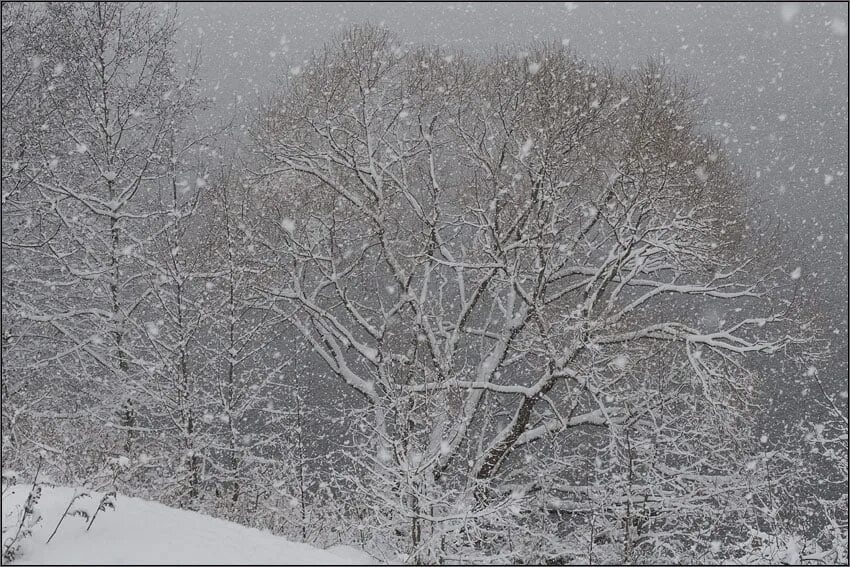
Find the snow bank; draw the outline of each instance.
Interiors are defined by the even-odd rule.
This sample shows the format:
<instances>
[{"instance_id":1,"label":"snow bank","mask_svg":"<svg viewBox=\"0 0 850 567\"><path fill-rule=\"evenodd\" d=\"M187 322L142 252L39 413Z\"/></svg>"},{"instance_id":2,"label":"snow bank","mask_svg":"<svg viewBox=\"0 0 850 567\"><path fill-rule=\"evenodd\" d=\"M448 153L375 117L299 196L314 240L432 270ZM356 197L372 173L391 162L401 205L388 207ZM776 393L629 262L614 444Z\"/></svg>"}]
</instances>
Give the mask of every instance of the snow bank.
<instances>
[{"instance_id":1,"label":"snow bank","mask_svg":"<svg viewBox=\"0 0 850 567\"><path fill-rule=\"evenodd\" d=\"M362 564L366 555L352 548L338 546L326 552L304 544L294 543L274 535L189 511L175 509L144 500L117 495L115 510L100 511L89 532L82 517L66 517L50 543L45 544L74 494L74 489L45 487L36 508L42 518L29 537L23 540L15 564L74 564L78 565L115 564ZM2 520L4 531L9 524L16 524L31 486L15 485L2 495ZM72 508L80 508L93 513L100 502L100 494L79 499Z\"/></svg>"}]
</instances>

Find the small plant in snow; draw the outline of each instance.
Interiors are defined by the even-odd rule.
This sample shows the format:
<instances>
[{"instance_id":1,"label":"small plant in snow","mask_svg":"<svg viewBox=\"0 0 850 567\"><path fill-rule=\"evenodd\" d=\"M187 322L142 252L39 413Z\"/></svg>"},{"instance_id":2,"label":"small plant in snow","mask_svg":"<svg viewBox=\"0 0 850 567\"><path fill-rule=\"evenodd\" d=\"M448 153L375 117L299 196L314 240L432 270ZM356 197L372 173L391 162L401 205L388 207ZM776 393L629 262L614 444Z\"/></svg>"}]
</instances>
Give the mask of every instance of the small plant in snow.
<instances>
[{"instance_id":1,"label":"small plant in snow","mask_svg":"<svg viewBox=\"0 0 850 567\"><path fill-rule=\"evenodd\" d=\"M85 531L89 531L97 516L100 511L104 511L107 509L115 509L115 505L116 491L110 491L103 495L97 508L91 518Z\"/></svg>"},{"instance_id":2,"label":"small plant in snow","mask_svg":"<svg viewBox=\"0 0 850 567\"><path fill-rule=\"evenodd\" d=\"M12 470L4 469L2 472L2 493L5 494L7 490L8 490L17 483L18 472Z\"/></svg>"},{"instance_id":3,"label":"small plant in snow","mask_svg":"<svg viewBox=\"0 0 850 567\"><path fill-rule=\"evenodd\" d=\"M42 460L39 460L39 464L33 479L33 483L25 503L22 511L18 509L13 513L20 514L20 521L14 523L9 527L8 532L15 528L15 533L7 538L7 532L5 529L2 535L3 541L3 548L2 559L4 563L8 563L12 561L16 558L22 540L31 535L32 528L36 526L41 519L41 516L36 507L41 496L42 486L38 481L38 477L41 470Z\"/></svg>"},{"instance_id":4,"label":"small plant in snow","mask_svg":"<svg viewBox=\"0 0 850 567\"><path fill-rule=\"evenodd\" d=\"M75 502L81 498L86 497L90 494L84 490L76 489L68 505L59 520L56 526L46 542L48 545L57 532L64 519L69 516L80 516L87 520L88 518L88 512L83 509L79 508L72 510L71 509Z\"/></svg>"}]
</instances>

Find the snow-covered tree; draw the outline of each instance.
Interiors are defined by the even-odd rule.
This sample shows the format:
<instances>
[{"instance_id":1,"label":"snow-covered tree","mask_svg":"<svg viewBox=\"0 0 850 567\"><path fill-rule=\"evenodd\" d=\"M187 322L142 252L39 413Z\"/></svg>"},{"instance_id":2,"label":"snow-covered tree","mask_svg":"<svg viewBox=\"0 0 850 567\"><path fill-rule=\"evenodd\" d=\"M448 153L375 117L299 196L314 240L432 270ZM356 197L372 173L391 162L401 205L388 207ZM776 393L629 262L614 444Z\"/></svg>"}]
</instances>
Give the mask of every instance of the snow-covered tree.
<instances>
[{"instance_id":1,"label":"snow-covered tree","mask_svg":"<svg viewBox=\"0 0 850 567\"><path fill-rule=\"evenodd\" d=\"M4 316L15 322L10 328L21 354L4 359L14 369L38 369L26 377L32 403L50 398L53 404L41 403L40 422L49 429L72 419L76 429L60 446L84 444L94 460L102 463L104 454L137 453L136 442L142 430L139 403L147 373L136 319L149 297L146 284L150 267L145 255L158 236L148 228L169 211L158 208L157 189L171 177L175 132L193 107L192 79L182 78L172 52L176 23L175 9L160 5L120 3L51 3L20 8L38 22L28 42L16 43L11 56L29 63L29 75L17 73L15 65L8 70L28 90L25 96L4 91L4 146L17 155L11 163L4 154L5 191L9 190L9 208L4 202L4 219L14 216L9 232L4 232L4 292ZM77 454L67 457L82 467L86 459ZM6 99L18 112L7 112ZM82 471L65 470L71 477Z\"/></svg>"},{"instance_id":2,"label":"snow-covered tree","mask_svg":"<svg viewBox=\"0 0 850 567\"><path fill-rule=\"evenodd\" d=\"M741 230L736 203L742 184L715 143L698 129L698 105L687 86L654 63L624 75L590 66L559 47L541 47L519 56L497 53L486 61L430 49L406 50L383 28L361 27L345 34L292 74L255 129L255 141L266 162L259 180L294 211L276 248L281 272L265 291L339 380L357 392L368 414L369 439L360 463L372 474L357 479L362 490L407 542L399 547L412 562L452 558L461 549L507 546L502 531L488 530L510 506L505 484L535 483L534 462L539 447L567 444L573 454L603 458L604 515L616 509L623 536L609 536L621 560L636 561L642 541L651 548L648 557L674 558L692 543L672 534L666 541L644 531L647 521L672 526L686 514L693 530L746 490L735 433L744 431L750 396L757 382L753 357L779 354L800 340L783 331L787 308L774 291L774 272L757 273L734 247ZM676 517L650 513L648 502L684 494L703 494ZM568 467L552 473L563 483L577 482L574 469Z\"/></svg>"},{"instance_id":3,"label":"snow-covered tree","mask_svg":"<svg viewBox=\"0 0 850 567\"><path fill-rule=\"evenodd\" d=\"M288 395L274 395L288 380L295 350L281 335L281 316L266 308L268 301L255 290L269 269L262 256L263 225L268 214L265 201L239 182L238 170L227 168L210 192L210 201L205 211L207 226L205 236L207 262L213 269L204 280L206 301L211 314L198 352L204 361L202 388L205 396L203 420L211 438L207 454L206 480L213 485L229 515L245 520L245 507L269 489L273 479L289 466L285 457L289 454L287 427L292 425L289 421Z\"/></svg>"},{"instance_id":4,"label":"snow-covered tree","mask_svg":"<svg viewBox=\"0 0 850 567\"><path fill-rule=\"evenodd\" d=\"M30 175L41 167L34 155L44 134L40 127L51 111L42 92L42 67L37 30L43 25L45 15L33 5L22 3L3 3L2 8L2 209L2 286L2 421L4 466L35 469L36 460L29 445L33 414L44 407L44 402L51 395L32 386L39 372L32 361L49 356L53 337L36 328L38 324L27 320L14 307L14 298L43 293L46 286L32 279L28 270L31 266L20 260L46 246L58 233L58 225L50 211L50 204L35 191L30 181Z\"/></svg>"}]
</instances>

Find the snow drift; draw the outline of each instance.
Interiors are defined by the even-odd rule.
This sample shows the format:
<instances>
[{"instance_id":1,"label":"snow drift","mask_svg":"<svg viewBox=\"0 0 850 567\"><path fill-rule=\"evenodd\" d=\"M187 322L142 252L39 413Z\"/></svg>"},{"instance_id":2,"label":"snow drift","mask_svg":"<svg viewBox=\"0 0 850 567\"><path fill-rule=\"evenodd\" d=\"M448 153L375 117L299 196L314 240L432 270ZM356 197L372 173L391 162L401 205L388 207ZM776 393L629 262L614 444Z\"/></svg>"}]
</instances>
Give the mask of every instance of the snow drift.
<instances>
[{"instance_id":1,"label":"snow drift","mask_svg":"<svg viewBox=\"0 0 850 567\"><path fill-rule=\"evenodd\" d=\"M35 509L41 520L32 528L32 535L22 540L14 565L35 564L300 564L362 564L370 562L365 554L344 546L321 550L305 544L294 543L268 533L190 511L175 509L156 503L120 495L115 500L116 508L100 511L90 530L86 531L87 523L81 516L65 517L50 544L46 543L75 494L74 489L63 487L45 487ZM16 530L31 485L14 485L4 492L2 500L2 519L4 540L10 535L6 529L13 525L12 534ZM83 510L91 517L101 501L101 494L93 494L78 499L71 508Z\"/></svg>"}]
</instances>

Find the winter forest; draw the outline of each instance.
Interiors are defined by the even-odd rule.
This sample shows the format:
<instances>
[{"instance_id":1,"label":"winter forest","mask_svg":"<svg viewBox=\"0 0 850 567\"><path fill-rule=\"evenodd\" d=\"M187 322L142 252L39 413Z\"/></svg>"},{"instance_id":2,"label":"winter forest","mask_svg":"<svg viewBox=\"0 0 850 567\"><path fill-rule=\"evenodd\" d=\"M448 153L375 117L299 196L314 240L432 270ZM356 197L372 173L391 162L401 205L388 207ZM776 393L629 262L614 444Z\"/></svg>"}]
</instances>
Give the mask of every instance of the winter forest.
<instances>
[{"instance_id":1,"label":"winter forest","mask_svg":"<svg viewBox=\"0 0 850 567\"><path fill-rule=\"evenodd\" d=\"M2 375L3 563L100 562L88 549L109 545L124 563L157 562L132 550L167 543L143 531L175 517L173 529L246 534L292 550L262 561L248 535L232 536L235 548L212 559L180 539L180 556L160 555L163 563L616 564L848 564L847 169L847 4L678 5L484 4L352 5L2 2Z\"/></svg>"}]
</instances>

